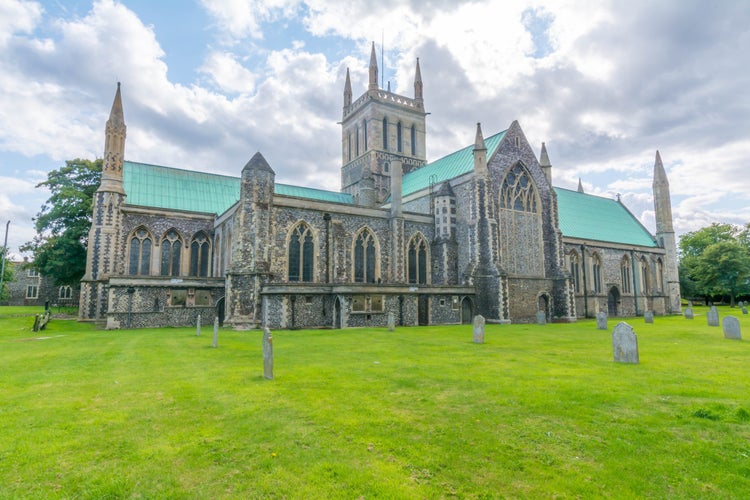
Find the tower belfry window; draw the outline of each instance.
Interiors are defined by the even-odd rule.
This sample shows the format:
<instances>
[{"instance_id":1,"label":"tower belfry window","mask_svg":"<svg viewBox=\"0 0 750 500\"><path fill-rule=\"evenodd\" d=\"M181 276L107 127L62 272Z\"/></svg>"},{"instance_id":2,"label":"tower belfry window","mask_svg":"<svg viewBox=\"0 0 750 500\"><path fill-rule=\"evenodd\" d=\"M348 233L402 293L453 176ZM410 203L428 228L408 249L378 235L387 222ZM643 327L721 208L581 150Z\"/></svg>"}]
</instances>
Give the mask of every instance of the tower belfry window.
<instances>
[{"instance_id":1,"label":"tower belfry window","mask_svg":"<svg viewBox=\"0 0 750 500\"><path fill-rule=\"evenodd\" d=\"M411 152L412 156L416 156L416 129L414 125L412 125L411 128Z\"/></svg>"},{"instance_id":2,"label":"tower belfry window","mask_svg":"<svg viewBox=\"0 0 750 500\"><path fill-rule=\"evenodd\" d=\"M383 149L386 150L388 149L388 123L387 118L384 118L382 122L382 129L383 145Z\"/></svg>"},{"instance_id":3,"label":"tower belfry window","mask_svg":"<svg viewBox=\"0 0 750 500\"><path fill-rule=\"evenodd\" d=\"M360 134L359 132L359 128L358 126L356 130L355 143L355 155L357 158L360 154L359 141Z\"/></svg>"},{"instance_id":4,"label":"tower belfry window","mask_svg":"<svg viewBox=\"0 0 750 500\"><path fill-rule=\"evenodd\" d=\"M398 152L402 152L402 126L401 122L397 122L397 150Z\"/></svg>"},{"instance_id":5,"label":"tower belfry window","mask_svg":"<svg viewBox=\"0 0 750 500\"><path fill-rule=\"evenodd\" d=\"M366 152L368 148L368 141L367 126L367 122L363 120L362 124L363 136L363 148L364 152Z\"/></svg>"}]
</instances>

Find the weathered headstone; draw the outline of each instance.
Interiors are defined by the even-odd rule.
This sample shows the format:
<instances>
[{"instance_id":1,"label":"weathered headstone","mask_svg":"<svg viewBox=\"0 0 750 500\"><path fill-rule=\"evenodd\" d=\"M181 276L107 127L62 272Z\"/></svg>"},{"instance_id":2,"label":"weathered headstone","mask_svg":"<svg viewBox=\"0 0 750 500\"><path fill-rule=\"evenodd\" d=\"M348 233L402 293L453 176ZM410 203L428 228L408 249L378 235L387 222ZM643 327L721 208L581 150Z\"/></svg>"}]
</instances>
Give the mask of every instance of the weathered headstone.
<instances>
[{"instance_id":1,"label":"weathered headstone","mask_svg":"<svg viewBox=\"0 0 750 500\"><path fill-rule=\"evenodd\" d=\"M644 314L644 319L645 323L648 323L653 324L654 322L654 315L653 311L645 311Z\"/></svg>"},{"instance_id":2,"label":"weathered headstone","mask_svg":"<svg viewBox=\"0 0 750 500\"><path fill-rule=\"evenodd\" d=\"M269 327L264 327L263 331L262 348L263 357L264 375L264 379L273 380L273 351L272 336Z\"/></svg>"},{"instance_id":3,"label":"weathered headstone","mask_svg":"<svg viewBox=\"0 0 750 500\"><path fill-rule=\"evenodd\" d=\"M613 353L615 362L639 364L639 355L638 351L637 338L631 326L624 322L620 322L614 329L612 335Z\"/></svg>"},{"instance_id":4,"label":"weathered headstone","mask_svg":"<svg viewBox=\"0 0 750 500\"><path fill-rule=\"evenodd\" d=\"M739 301L738 303L738 307L742 308L742 307L746 306L745 305L743 301Z\"/></svg>"},{"instance_id":5,"label":"weathered headstone","mask_svg":"<svg viewBox=\"0 0 750 500\"><path fill-rule=\"evenodd\" d=\"M746 315L747 313L748 315L748 311L747 307L743 307L742 309L742 313Z\"/></svg>"},{"instance_id":6,"label":"weathered headstone","mask_svg":"<svg viewBox=\"0 0 750 500\"><path fill-rule=\"evenodd\" d=\"M741 335L740 324L738 318L731 316L727 316L722 320L724 335L725 339L734 339L741 340Z\"/></svg>"},{"instance_id":7,"label":"weathered headstone","mask_svg":"<svg viewBox=\"0 0 750 500\"><path fill-rule=\"evenodd\" d=\"M395 330L395 315L392 311L388 313L387 322L388 328L391 333Z\"/></svg>"},{"instance_id":8,"label":"weathered headstone","mask_svg":"<svg viewBox=\"0 0 750 500\"><path fill-rule=\"evenodd\" d=\"M608 326L607 315L604 311L600 311L596 316L597 320L597 329L602 330L608 330Z\"/></svg>"},{"instance_id":9,"label":"weathered headstone","mask_svg":"<svg viewBox=\"0 0 750 500\"><path fill-rule=\"evenodd\" d=\"M708 326L714 326L718 327L719 325L719 314L717 309L716 306L711 306L707 314L707 318Z\"/></svg>"},{"instance_id":10,"label":"weathered headstone","mask_svg":"<svg viewBox=\"0 0 750 500\"><path fill-rule=\"evenodd\" d=\"M196 336L200 336L201 334L201 315L199 315L197 316L196 327Z\"/></svg>"},{"instance_id":11,"label":"weathered headstone","mask_svg":"<svg viewBox=\"0 0 750 500\"><path fill-rule=\"evenodd\" d=\"M213 339L213 347L216 348L218 347L218 341L219 323L219 319L220 318L216 317L214 322Z\"/></svg>"},{"instance_id":12,"label":"weathered headstone","mask_svg":"<svg viewBox=\"0 0 750 500\"><path fill-rule=\"evenodd\" d=\"M693 305L692 301L688 301L688 307L692 308L693 306Z\"/></svg>"},{"instance_id":13,"label":"weathered headstone","mask_svg":"<svg viewBox=\"0 0 750 500\"><path fill-rule=\"evenodd\" d=\"M485 323L485 318L480 315L476 315L473 320L473 342L480 344L484 343Z\"/></svg>"},{"instance_id":14,"label":"weathered headstone","mask_svg":"<svg viewBox=\"0 0 750 500\"><path fill-rule=\"evenodd\" d=\"M687 319L694 319L694 315L692 307L689 306L685 308L684 313L684 317Z\"/></svg>"},{"instance_id":15,"label":"weathered headstone","mask_svg":"<svg viewBox=\"0 0 750 500\"><path fill-rule=\"evenodd\" d=\"M546 325L546 315L544 311L540 310L538 310L536 314L536 321L538 325Z\"/></svg>"}]
</instances>

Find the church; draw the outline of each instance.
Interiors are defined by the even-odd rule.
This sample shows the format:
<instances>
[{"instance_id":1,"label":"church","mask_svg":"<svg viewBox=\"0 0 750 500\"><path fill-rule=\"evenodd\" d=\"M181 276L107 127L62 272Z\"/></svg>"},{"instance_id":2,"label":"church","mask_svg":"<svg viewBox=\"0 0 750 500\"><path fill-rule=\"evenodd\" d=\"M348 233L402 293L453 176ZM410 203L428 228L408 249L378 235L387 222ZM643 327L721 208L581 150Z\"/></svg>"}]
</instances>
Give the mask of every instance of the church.
<instances>
[{"instance_id":1,"label":"church","mask_svg":"<svg viewBox=\"0 0 750 500\"><path fill-rule=\"evenodd\" d=\"M240 330L267 326L278 329L313 328L385 327L390 316L397 325L461 324L480 314L490 323L536 322L539 310L549 322L569 322L604 311L613 316L680 313L677 257L668 181L658 151L655 158L653 187L657 234L651 234L620 201L595 196L552 186L552 166L543 143L538 158L515 120L504 130L485 137L480 125L466 134L474 143L429 163L426 157L426 111L420 67L416 60L413 97L398 95L378 86L378 66L373 43L367 91L355 99L347 69L343 95L341 189L337 192L276 182L273 166L257 152L234 177L125 160L126 129L119 82L106 127L102 179L94 198L85 274L81 282L79 319L117 328L168 326L221 323Z\"/></svg>"}]
</instances>

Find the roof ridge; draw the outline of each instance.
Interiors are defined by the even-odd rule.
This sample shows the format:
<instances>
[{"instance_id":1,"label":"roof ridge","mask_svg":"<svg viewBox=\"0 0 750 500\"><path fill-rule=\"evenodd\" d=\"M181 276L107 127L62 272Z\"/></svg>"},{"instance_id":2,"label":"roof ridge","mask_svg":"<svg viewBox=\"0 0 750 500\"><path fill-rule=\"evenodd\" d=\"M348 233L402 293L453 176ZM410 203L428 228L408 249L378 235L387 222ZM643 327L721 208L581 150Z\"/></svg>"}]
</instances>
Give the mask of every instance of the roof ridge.
<instances>
[{"instance_id":1,"label":"roof ridge","mask_svg":"<svg viewBox=\"0 0 750 500\"><path fill-rule=\"evenodd\" d=\"M224 174L189 169L169 166L150 163L147 163L130 160L126 160L123 162L127 163L145 166L150 167L154 167L162 169L193 173L194 174L206 175L231 179L241 180L241 176L235 176Z\"/></svg>"}]
</instances>

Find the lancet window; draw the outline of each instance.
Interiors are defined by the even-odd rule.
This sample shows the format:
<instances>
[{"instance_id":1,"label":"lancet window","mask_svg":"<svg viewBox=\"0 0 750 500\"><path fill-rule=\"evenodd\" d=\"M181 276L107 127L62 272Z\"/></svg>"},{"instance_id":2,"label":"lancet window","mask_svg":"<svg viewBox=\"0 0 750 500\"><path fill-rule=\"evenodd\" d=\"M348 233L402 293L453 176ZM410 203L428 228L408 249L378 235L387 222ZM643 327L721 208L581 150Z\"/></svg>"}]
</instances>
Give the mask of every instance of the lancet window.
<instances>
[{"instance_id":1,"label":"lancet window","mask_svg":"<svg viewBox=\"0 0 750 500\"><path fill-rule=\"evenodd\" d=\"M152 244L152 239L148 231L144 228L137 228L132 235L129 244L129 262L128 275L149 275L150 271Z\"/></svg>"},{"instance_id":2,"label":"lancet window","mask_svg":"<svg viewBox=\"0 0 750 500\"><path fill-rule=\"evenodd\" d=\"M428 255L427 250L427 244L425 238L420 234L413 237L409 242L407 255L408 277L409 283L416 284L427 284Z\"/></svg>"},{"instance_id":3,"label":"lancet window","mask_svg":"<svg viewBox=\"0 0 750 500\"><path fill-rule=\"evenodd\" d=\"M170 229L162 240L161 243L161 276L180 276L180 265L182 241L179 235L175 229Z\"/></svg>"},{"instance_id":4,"label":"lancet window","mask_svg":"<svg viewBox=\"0 0 750 500\"><path fill-rule=\"evenodd\" d=\"M309 282L313 281L314 255L314 242L312 230L308 225L302 222L296 225L292 230L290 234L288 246L288 280L291 282Z\"/></svg>"},{"instance_id":5,"label":"lancet window","mask_svg":"<svg viewBox=\"0 0 750 500\"><path fill-rule=\"evenodd\" d=\"M354 282L369 283L375 282L377 278L376 274L377 270L377 257L375 237L369 229L364 229L358 233L354 243Z\"/></svg>"},{"instance_id":6,"label":"lancet window","mask_svg":"<svg viewBox=\"0 0 750 500\"><path fill-rule=\"evenodd\" d=\"M198 232L193 238L190 248L190 275L204 277L208 276L209 261L210 253L210 246L208 236L203 232Z\"/></svg>"}]
</instances>

